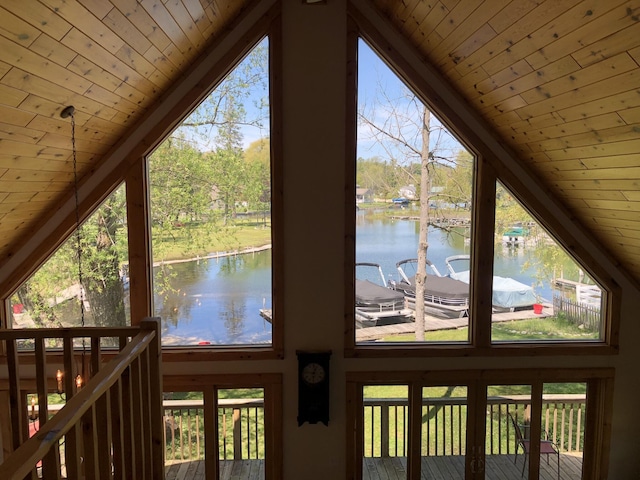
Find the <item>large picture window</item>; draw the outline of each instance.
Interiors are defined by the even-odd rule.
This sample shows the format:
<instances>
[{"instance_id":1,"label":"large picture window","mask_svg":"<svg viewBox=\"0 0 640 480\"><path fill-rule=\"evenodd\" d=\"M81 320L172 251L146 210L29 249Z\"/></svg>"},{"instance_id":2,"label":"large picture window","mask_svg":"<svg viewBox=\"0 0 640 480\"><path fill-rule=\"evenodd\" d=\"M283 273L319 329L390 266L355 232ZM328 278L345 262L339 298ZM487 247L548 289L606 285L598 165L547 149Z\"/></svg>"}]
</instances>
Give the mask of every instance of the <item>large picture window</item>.
<instances>
[{"instance_id":1,"label":"large picture window","mask_svg":"<svg viewBox=\"0 0 640 480\"><path fill-rule=\"evenodd\" d=\"M504 186L498 182L496 190L496 215L492 307L492 341L497 342L582 341L603 341L603 317L605 301L602 287L591 278L586 269L571 258L540 222L536 221Z\"/></svg>"},{"instance_id":2,"label":"large picture window","mask_svg":"<svg viewBox=\"0 0 640 480\"><path fill-rule=\"evenodd\" d=\"M453 278L449 273L455 258L469 257L472 221L474 157L365 42L361 39L358 44L358 102L356 188L355 336L357 342L395 342L399 341L468 342L468 324L470 312L469 276L462 280Z\"/></svg>"},{"instance_id":3,"label":"large picture window","mask_svg":"<svg viewBox=\"0 0 640 480\"><path fill-rule=\"evenodd\" d=\"M165 346L197 345L206 346L235 345L264 345L272 342L271 171L269 128L269 44L267 38L260 41L211 93L149 157L149 167L152 227L154 302L155 314L162 318L162 339Z\"/></svg>"},{"instance_id":4,"label":"large picture window","mask_svg":"<svg viewBox=\"0 0 640 480\"><path fill-rule=\"evenodd\" d=\"M590 266L567 254L564 247L518 198L526 197L525 191L514 195L501 180L500 173L460 141L451 124L440 119L400 77L362 37L352 45L357 51L357 100L355 107L355 172L352 177L355 207L354 302L352 323L347 329L349 340L371 352L378 345L424 352L433 347L469 348L528 344L603 345L609 341L607 318L609 308L607 289L592 276Z\"/></svg>"}]
</instances>

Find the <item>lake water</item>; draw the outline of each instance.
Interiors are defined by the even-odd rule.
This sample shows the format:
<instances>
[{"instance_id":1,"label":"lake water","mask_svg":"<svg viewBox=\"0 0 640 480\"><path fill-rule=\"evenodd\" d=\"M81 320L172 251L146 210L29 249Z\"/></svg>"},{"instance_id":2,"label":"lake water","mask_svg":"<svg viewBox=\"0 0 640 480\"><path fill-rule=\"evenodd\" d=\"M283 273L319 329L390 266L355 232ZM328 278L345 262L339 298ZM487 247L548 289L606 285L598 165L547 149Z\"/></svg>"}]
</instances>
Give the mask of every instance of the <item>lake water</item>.
<instances>
[{"instance_id":1,"label":"lake water","mask_svg":"<svg viewBox=\"0 0 640 480\"><path fill-rule=\"evenodd\" d=\"M271 309L271 250L262 252L174 264L155 268L156 293L161 290L167 293L155 295L156 314L162 318L164 345L193 345L203 342L224 345L271 343L271 326L260 314L260 309ZM357 213L356 261L380 264L387 279L400 279L395 264L401 260L417 257L418 223L414 221L381 219L371 220L363 210ZM463 230L449 234L433 227L429 232L428 257L443 275L447 273L445 261L447 256L470 253L469 241L464 239ZM504 247L496 252L495 275L510 277L528 285L534 284L533 272L521 270L527 253L522 249ZM547 285L535 289L543 298L551 299L551 288ZM160 281L160 268L170 271L164 282Z\"/></svg>"}]
</instances>

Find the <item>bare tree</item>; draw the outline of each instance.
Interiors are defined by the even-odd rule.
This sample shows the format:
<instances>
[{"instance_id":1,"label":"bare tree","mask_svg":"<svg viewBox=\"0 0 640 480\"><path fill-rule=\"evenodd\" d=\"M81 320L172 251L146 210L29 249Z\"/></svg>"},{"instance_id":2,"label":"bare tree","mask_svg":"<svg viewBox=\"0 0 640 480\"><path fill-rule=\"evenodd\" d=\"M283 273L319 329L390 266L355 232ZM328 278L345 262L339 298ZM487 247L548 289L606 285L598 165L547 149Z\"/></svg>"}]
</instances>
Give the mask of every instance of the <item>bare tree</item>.
<instances>
[{"instance_id":1,"label":"bare tree","mask_svg":"<svg viewBox=\"0 0 640 480\"><path fill-rule=\"evenodd\" d=\"M432 186L436 172L444 173L446 177L454 179L445 183L456 183L453 173L457 164L455 159L458 155L461 147L439 121L432 121L431 111L419 98L405 87L400 96L392 98L386 88L378 88L379 96L369 108L364 104L359 113L360 124L369 132L369 137L385 154L388 159L395 162L419 185L420 224L417 251L418 266L415 278L416 288L415 317L415 336L417 341L425 341L425 309L424 298L427 275L428 229L432 222L430 207L435 196ZM409 166L420 163L420 177L416 178ZM445 192L449 203L454 202L450 197L450 192Z\"/></svg>"},{"instance_id":2,"label":"bare tree","mask_svg":"<svg viewBox=\"0 0 640 480\"><path fill-rule=\"evenodd\" d=\"M415 317L415 331L416 341L425 341L425 306L424 299L426 279L426 267L428 243L429 209L431 189L431 176L429 171L430 161L429 149L431 116L429 109L425 106L423 112L421 163L420 194L420 215L419 234L417 254L418 264L415 278L416 288Z\"/></svg>"}]
</instances>

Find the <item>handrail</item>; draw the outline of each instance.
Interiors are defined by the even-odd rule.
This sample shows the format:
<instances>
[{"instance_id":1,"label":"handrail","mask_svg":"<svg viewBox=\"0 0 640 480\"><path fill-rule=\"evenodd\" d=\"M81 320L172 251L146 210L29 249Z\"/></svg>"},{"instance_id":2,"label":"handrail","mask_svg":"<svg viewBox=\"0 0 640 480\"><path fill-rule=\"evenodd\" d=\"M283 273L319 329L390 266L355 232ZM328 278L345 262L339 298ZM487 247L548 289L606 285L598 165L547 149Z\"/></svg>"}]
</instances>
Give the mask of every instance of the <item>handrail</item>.
<instances>
[{"instance_id":1,"label":"handrail","mask_svg":"<svg viewBox=\"0 0 640 480\"><path fill-rule=\"evenodd\" d=\"M141 323L138 334L107 364L101 367L83 388L66 400L66 405L49 420L45 414L38 432L7 457L0 467L0 478L10 480L24 479L46 455L56 451L61 438L66 435L65 442L69 455L66 462L67 472L84 468L87 478L100 477L100 472L111 471L112 467L109 457L112 448L108 445L103 453L97 433L98 424L108 425L119 432L113 433L113 450L116 443L125 448L142 449L139 457L129 461L139 471L148 473L147 478L164 478L164 467L162 445L161 404L160 344L158 319L145 319ZM120 329L95 329L86 326L79 333L77 329L63 329L46 332L35 330L1 332L0 338L11 340L19 338L46 338L47 333L56 338L90 337L98 339L97 332L110 337L132 334L132 328ZM132 410L124 413L123 404L129 407L137 395L148 401L147 410L137 424L141 435L132 432L128 440L120 430L136 428L130 425L117 425L113 423L132 415ZM106 412L107 398L111 400L116 413L104 415L110 418L99 418L95 411ZM132 452L113 452L120 464L112 468L125 468L125 457ZM84 466L79 466L80 456L72 454L80 444L84 450ZM59 470L54 469L48 475L43 471L44 478L59 478ZM59 456L55 454L52 463L58 464ZM133 381L128 383L129 375Z\"/></svg>"}]
</instances>

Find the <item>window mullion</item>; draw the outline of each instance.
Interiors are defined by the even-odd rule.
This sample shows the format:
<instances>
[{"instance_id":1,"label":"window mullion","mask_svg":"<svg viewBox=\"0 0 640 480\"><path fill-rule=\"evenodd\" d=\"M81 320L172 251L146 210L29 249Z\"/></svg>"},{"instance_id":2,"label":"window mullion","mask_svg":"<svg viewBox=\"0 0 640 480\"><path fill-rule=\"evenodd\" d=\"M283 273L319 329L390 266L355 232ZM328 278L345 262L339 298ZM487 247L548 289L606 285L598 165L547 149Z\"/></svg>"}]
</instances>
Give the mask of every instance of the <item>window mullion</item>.
<instances>
[{"instance_id":1,"label":"window mullion","mask_svg":"<svg viewBox=\"0 0 640 480\"><path fill-rule=\"evenodd\" d=\"M488 348L491 343L492 291L494 244L496 174L492 166L484 158L479 157L476 163L477 167L474 198L473 223L471 254L471 302L470 325L470 342L477 347Z\"/></svg>"},{"instance_id":2,"label":"window mullion","mask_svg":"<svg viewBox=\"0 0 640 480\"><path fill-rule=\"evenodd\" d=\"M422 408L422 386L416 382L410 383L409 398L409 446L407 454L407 467L408 473L407 478L410 480L419 480L421 478L421 464Z\"/></svg>"}]
</instances>

